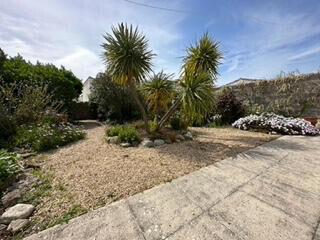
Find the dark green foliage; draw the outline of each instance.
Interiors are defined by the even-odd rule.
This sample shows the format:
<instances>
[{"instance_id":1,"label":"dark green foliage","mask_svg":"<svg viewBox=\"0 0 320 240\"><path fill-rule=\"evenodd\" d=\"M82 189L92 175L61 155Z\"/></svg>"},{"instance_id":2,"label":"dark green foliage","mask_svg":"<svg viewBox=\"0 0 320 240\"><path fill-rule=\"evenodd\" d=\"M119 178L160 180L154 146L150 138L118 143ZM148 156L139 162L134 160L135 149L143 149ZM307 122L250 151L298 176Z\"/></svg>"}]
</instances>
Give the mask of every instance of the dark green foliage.
<instances>
[{"instance_id":1,"label":"dark green foliage","mask_svg":"<svg viewBox=\"0 0 320 240\"><path fill-rule=\"evenodd\" d=\"M124 126L118 125L114 126L114 127L107 129L106 133L108 137L118 136L120 142L127 142L131 143L135 141L140 141L140 137L135 127L128 125Z\"/></svg>"},{"instance_id":2,"label":"dark green foliage","mask_svg":"<svg viewBox=\"0 0 320 240\"><path fill-rule=\"evenodd\" d=\"M82 89L82 83L72 72L65 69L64 67L58 68L52 64L42 64L38 62L37 64L33 64L24 60L22 56L19 55L14 57L8 58L0 58L0 64L2 63L2 67L0 66L0 74L5 83L12 83L16 82L19 83L23 82L23 83L28 85L33 82L47 84L48 90L53 96L55 101L64 102L63 109L69 109L73 100L77 99L81 93ZM0 52L0 55L4 54Z\"/></svg>"},{"instance_id":3,"label":"dark green foliage","mask_svg":"<svg viewBox=\"0 0 320 240\"><path fill-rule=\"evenodd\" d=\"M8 152L4 150L0 150L0 196L3 189L5 181L9 179L19 172L19 168L17 162L19 158L14 154L8 153Z\"/></svg>"},{"instance_id":4,"label":"dark green foliage","mask_svg":"<svg viewBox=\"0 0 320 240\"><path fill-rule=\"evenodd\" d=\"M14 142L17 147L22 147L27 149L31 149L38 152L44 151L56 148L77 140L85 138L85 133L82 131L67 123L63 124L61 123L58 125L54 123L41 123L43 124L25 125L21 126L17 129L17 133L14 137Z\"/></svg>"},{"instance_id":5,"label":"dark green foliage","mask_svg":"<svg viewBox=\"0 0 320 240\"><path fill-rule=\"evenodd\" d=\"M177 130L183 130L187 129L188 125L188 123L184 120L183 119L179 114L178 114L174 115L174 116L170 118L170 125L172 129Z\"/></svg>"},{"instance_id":6,"label":"dark green foliage","mask_svg":"<svg viewBox=\"0 0 320 240\"><path fill-rule=\"evenodd\" d=\"M219 114L221 117L222 124L231 124L235 121L244 116L245 112L244 108L241 102L238 100L236 98L232 91L223 91L217 98L215 107L214 108L213 115Z\"/></svg>"},{"instance_id":7,"label":"dark green foliage","mask_svg":"<svg viewBox=\"0 0 320 240\"><path fill-rule=\"evenodd\" d=\"M123 86L119 84L112 81L111 77L105 74L100 73L92 83L90 99L90 104L96 104L97 110L98 118L104 120L108 119L122 123L131 120L138 119L140 116L136 103L131 95L127 86Z\"/></svg>"},{"instance_id":8,"label":"dark green foliage","mask_svg":"<svg viewBox=\"0 0 320 240\"><path fill-rule=\"evenodd\" d=\"M0 149L6 146L4 146L6 142L9 138L11 136L14 134L15 134L16 130L15 124L13 123L12 118L8 115L6 111L0 107Z\"/></svg>"}]
</instances>

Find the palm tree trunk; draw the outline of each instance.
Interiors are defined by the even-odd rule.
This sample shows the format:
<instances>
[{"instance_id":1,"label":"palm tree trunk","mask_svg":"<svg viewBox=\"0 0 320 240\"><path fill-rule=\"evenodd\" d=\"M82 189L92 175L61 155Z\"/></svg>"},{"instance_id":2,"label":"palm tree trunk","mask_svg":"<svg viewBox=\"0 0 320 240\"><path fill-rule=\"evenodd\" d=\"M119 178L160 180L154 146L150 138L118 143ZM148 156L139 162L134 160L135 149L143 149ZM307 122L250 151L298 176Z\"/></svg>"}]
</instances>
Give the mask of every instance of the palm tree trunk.
<instances>
[{"instance_id":1,"label":"palm tree trunk","mask_svg":"<svg viewBox=\"0 0 320 240\"><path fill-rule=\"evenodd\" d=\"M147 116L145 109L139 98L137 91L137 90L134 84L130 83L129 86L129 88L134 99L137 104L140 111L142 115L144 123L145 123L145 128L147 132L147 133L151 133L150 132Z\"/></svg>"},{"instance_id":2,"label":"palm tree trunk","mask_svg":"<svg viewBox=\"0 0 320 240\"><path fill-rule=\"evenodd\" d=\"M177 99L175 103L171 106L168 112L163 116L158 125L157 129L160 130L167 122L173 114L174 114L181 103L181 98Z\"/></svg>"}]
</instances>

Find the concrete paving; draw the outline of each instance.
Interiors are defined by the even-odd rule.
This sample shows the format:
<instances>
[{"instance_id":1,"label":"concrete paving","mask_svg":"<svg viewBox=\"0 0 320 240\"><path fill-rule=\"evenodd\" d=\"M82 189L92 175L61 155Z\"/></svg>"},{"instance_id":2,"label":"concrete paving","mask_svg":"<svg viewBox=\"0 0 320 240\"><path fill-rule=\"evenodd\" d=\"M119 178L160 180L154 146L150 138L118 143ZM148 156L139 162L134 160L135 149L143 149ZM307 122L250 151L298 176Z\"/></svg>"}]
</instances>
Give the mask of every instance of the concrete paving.
<instances>
[{"instance_id":1,"label":"concrete paving","mask_svg":"<svg viewBox=\"0 0 320 240\"><path fill-rule=\"evenodd\" d=\"M74 219L63 225L59 225L27 238L27 240L53 239L70 240L139 239L146 240L159 239L178 240L223 239L266 240L270 239L320 240L320 137L285 136L276 140L194 172L163 185L158 186L144 192L114 203Z\"/></svg>"}]
</instances>

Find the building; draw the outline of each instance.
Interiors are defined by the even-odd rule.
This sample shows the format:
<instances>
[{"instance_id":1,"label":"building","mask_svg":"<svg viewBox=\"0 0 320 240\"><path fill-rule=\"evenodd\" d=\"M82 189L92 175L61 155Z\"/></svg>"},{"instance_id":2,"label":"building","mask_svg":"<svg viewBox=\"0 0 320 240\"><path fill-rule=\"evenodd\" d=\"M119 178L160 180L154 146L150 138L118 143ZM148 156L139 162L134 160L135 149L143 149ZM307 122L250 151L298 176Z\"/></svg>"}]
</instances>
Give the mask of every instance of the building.
<instances>
[{"instance_id":1,"label":"building","mask_svg":"<svg viewBox=\"0 0 320 240\"><path fill-rule=\"evenodd\" d=\"M79 102L88 102L89 100L89 96L91 92L91 86L94 79L93 77L88 77L88 79L84 82L83 87L82 93L81 94L78 99Z\"/></svg>"}]
</instances>

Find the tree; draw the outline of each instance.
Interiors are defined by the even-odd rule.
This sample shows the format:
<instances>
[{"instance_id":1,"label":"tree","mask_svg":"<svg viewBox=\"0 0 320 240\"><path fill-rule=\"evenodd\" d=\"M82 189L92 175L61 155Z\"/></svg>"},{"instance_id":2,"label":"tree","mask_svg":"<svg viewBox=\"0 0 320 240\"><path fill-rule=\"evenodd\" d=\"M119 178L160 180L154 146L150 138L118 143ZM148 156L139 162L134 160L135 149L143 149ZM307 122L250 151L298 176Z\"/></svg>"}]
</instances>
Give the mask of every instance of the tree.
<instances>
[{"instance_id":1,"label":"tree","mask_svg":"<svg viewBox=\"0 0 320 240\"><path fill-rule=\"evenodd\" d=\"M195 45L192 45L186 49L187 56L183 58L183 69L188 69L196 74L203 71L208 73L214 81L218 73L218 67L222 58L222 54L219 50L219 43L210 37L208 33L205 33L199 40Z\"/></svg>"},{"instance_id":2,"label":"tree","mask_svg":"<svg viewBox=\"0 0 320 240\"><path fill-rule=\"evenodd\" d=\"M107 66L107 71L112 77L112 79L118 83L128 86L135 101L139 108L145 124L146 131L150 132L148 124L147 114L144 106L141 101L137 92L137 84L140 84L144 80L146 73L150 72L152 66L151 61L154 55L151 51L148 50L148 42L145 37L145 36L138 32L138 28L133 28L132 24L129 27L125 24L121 23L116 27L112 27L112 34L108 33L104 35L105 43L101 45L104 49L104 59Z\"/></svg>"},{"instance_id":3,"label":"tree","mask_svg":"<svg viewBox=\"0 0 320 240\"><path fill-rule=\"evenodd\" d=\"M218 48L219 46L218 42L209 37L208 33L205 33L195 45L193 45L186 50L187 56L183 58L183 72L179 84L180 88L178 97L167 113L163 116L158 125L158 129L161 129L175 112L176 112L180 105L185 116L189 121L194 120L200 121L205 113L206 115L212 106L213 98L213 83L218 73L218 66L222 57L222 55Z\"/></svg>"},{"instance_id":4,"label":"tree","mask_svg":"<svg viewBox=\"0 0 320 240\"><path fill-rule=\"evenodd\" d=\"M96 106L99 118L104 120L108 119L116 121L122 123L125 121L136 119L140 116L139 111L129 91L128 87L119 84L113 81L110 75L98 73L96 77L92 82L91 91L89 98L90 104Z\"/></svg>"},{"instance_id":5,"label":"tree","mask_svg":"<svg viewBox=\"0 0 320 240\"><path fill-rule=\"evenodd\" d=\"M77 99L81 93L82 89L82 84L81 80L76 77L71 71L66 70L63 66L59 68L52 64L45 64L39 63L33 64L24 60L20 54L14 57L6 58L3 63L0 73L1 77L5 83L10 84L15 84L13 83L30 85L34 83L43 84L47 85L49 93L53 95L53 99L56 101L63 102L63 110L69 110L73 101Z\"/></svg>"},{"instance_id":6,"label":"tree","mask_svg":"<svg viewBox=\"0 0 320 240\"><path fill-rule=\"evenodd\" d=\"M157 121L160 113L166 111L168 111L168 106L173 97L174 91L173 82L169 79L173 76L171 75L166 74L162 71L158 73L153 75L150 79L150 80L144 83L141 90L146 99L147 104L148 106L148 110L153 112L155 116L155 122Z\"/></svg>"},{"instance_id":7,"label":"tree","mask_svg":"<svg viewBox=\"0 0 320 240\"><path fill-rule=\"evenodd\" d=\"M178 83L179 88L178 93L178 98L168 111L159 122L158 129L161 129L164 125L177 110L180 105L181 107L183 116L188 123L195 121L200 121L209 113L212 108L213 104L213 88L212 79L209 74L205 72L201 72L196 75L192 69L185 69L184 74L182 78Z\"/></svg>"}]
</instances>

